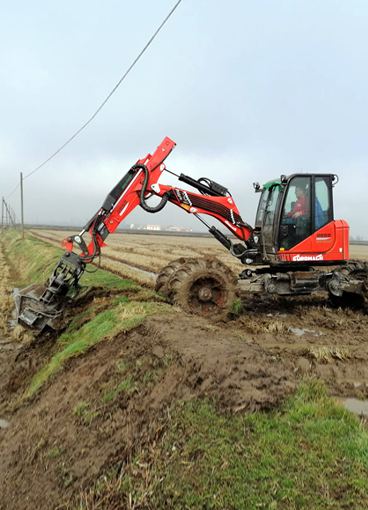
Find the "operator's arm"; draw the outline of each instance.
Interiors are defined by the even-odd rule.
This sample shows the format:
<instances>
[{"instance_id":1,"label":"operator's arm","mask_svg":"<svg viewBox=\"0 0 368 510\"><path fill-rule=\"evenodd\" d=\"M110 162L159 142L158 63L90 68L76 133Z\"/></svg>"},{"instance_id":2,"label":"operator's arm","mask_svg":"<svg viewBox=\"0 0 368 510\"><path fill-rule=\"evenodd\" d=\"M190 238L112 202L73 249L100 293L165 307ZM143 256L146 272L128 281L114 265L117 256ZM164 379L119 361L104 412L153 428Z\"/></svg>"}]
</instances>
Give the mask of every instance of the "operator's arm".
<instances>
[{"instance_id":1,"label":"operator's arm","mask_svg":"<svg viewBox=\"0 0 368 510\"><path fill-rule=\"evenodd\" d=\"M307 214L308 210L308 201L306 197L302 195L296 202L293 209L287 216L295 219L303 215Z\"/></svg>"}]
</instances>

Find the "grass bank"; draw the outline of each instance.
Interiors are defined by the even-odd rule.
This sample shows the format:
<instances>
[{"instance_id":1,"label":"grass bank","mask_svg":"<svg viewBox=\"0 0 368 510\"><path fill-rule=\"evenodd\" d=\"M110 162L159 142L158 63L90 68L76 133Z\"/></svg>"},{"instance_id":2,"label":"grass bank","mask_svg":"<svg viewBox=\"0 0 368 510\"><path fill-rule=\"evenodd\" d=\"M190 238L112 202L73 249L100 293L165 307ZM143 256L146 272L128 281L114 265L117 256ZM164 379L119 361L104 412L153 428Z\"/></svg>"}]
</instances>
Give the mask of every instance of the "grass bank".
<instances>
[{"instance_id":1,"label":"grass bank","mask_svg":"<svg viewBox=\"0 0 368 510\"><path fill-rule=\"evenodd\" d=\"M118 477L99 480L94 489L87 493L79 509L115 507L116 501L126 502L128 508L183 509L211 509L252 510L260 508L269 509L366 509L368 505L368 435L366 427L354 416L327 396L324 385L319 382L304 382L293 397L287 399L282 407L271 412L237 415L227 415L217 412L215 403L207 400L196 400L172 407L166 414L165 424L153 424L151 438L137 452L131 464L127 465Z\"/></svg>"},{"instance_id":2,"label":"grass bank","mask_svg":"<svg viewBox=\"0 0 368 510\"><path fill-rule=\"evenodd\" d=\"M117 303L118 300L111 300L109 304L109 309L99 313L96 309L91 308L77 315L65 332L59 338L56 344L52 357L44 366L33 378L29 388L25 395L28 398L33 396L45 382L49 380L51 376L63 368L64 363L71 357L83 354L91 347L103 340L111 339L121 332L125 333L141 324L150 315L162 312L169 312L173 309L165 303L157 302L139 302L126 298L125 301ZM85 319L89 320L81 327L76 329L75 325L80 321Z\"/></svg>"},{"instance_id":3,"label":"grass bank","mask_svg":"<svg viewBox=\"0 0 368 510\"><path fill-rule=\"evenodd\" d=\"M18 231L9 231L1 236L1 240L3 247L5 256L14 273L18 278L11 282L13 286L22 288L33 283L43 283L48 279L61 256L63 252L62 248L57 248L27 233L23 241ZM104 270L100 270L92 274L84 273L80 281L80 285L91 286L102 286L108 289L137 290L141 288L137 283L132 280L123 279Z\"/></svg>"},{"instance_id":4,"label":"grass bank","mask_svg":"<svg viewBox=\"0 0 368 510\"><path fill-rule=\"evenodd\" d=\"M81 310L75 314L66 329L57 340L52 352L51 357L45 364L34 376L28 389L24 396L28 398L34 396L41 386L46 382L57 372L63 368L65 361L72 357L85 353L90 347L103 340L112 338L121 332L126 332L142 323L146 317L155 313L171 311L171 307L151 290L145 290L132 280L127 280L103 270L92 274L84 273L80 281L81 286L101 287L112 293L99 298L94 298L89 307ZM63 251L26 233L24 241L18 232L10 231L2 235L1 240L6 260L14 269L13 273L17 277L10 283L15 287L23 287L35 283L44 283L50 276ZM78 310L78 299L75 305Z\"/></svg>"}]
</instances>

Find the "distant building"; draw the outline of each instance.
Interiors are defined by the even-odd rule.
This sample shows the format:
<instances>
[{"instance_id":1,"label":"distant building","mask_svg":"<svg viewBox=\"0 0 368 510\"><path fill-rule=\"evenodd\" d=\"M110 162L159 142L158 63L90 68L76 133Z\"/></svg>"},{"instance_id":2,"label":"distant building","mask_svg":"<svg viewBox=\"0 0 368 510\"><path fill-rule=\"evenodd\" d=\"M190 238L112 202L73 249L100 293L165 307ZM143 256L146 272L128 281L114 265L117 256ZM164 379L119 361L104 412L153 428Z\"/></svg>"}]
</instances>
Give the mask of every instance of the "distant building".
<instances>
[{"instance_id":1,"label":"distant building","mask_svg":"<svg viewBox=\"0 0 368 510\"><path fill-rule=\"evenodd\" d=\"M166 229L170 231L181 232L192 232L192 228L186 227L171 226Z\"/></svg>"},{"instance_id":2,"label":"distant building","mask_svg":"<svg viewBox=\"0 0 368 510\"><path fill-rule=\"evenodd\" d=\"M130 223L129 228L135 230L141 230L158 231L179 232L191 232L194 230L193 229L189 227L169 226L165 226L154 224L131 224Z\"/></svg>"}]
</instances>

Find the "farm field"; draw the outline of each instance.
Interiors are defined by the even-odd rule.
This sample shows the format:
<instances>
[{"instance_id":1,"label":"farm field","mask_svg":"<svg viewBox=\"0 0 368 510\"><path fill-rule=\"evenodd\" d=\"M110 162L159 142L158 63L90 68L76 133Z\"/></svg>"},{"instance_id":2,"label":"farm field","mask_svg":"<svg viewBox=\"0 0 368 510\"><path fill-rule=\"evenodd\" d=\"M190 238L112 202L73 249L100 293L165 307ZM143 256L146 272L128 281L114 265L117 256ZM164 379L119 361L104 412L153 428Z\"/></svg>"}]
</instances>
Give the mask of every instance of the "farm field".
<instances>
[{"instance_id":1,"label":"farm field","mask_svg":"<svg viewBox=\"0 0 368 510\"><path fill-rule=\"evenodd\" d=\"M239 262L215 239L211 237L187 237L153 234L136 234L116 233L107 239L107 247L103 248L103 268L115 271L122 276L130 276L129 268L118 267L119 262L157 274L161 268L177 257L204 257L213 256L225 264L236 274L240 272L246 267ZM47 241L53 242L55 246L60 246L61 240L69 235L76 235L73 231L48 230L42 229L29 231L34 235ZM350 259L368 260L368 246L352 245L350 249ZM153 285L153 279L148 278L144 281L148 284Z\"/></svg>"},{"instance_id":2,"label":"farm field","mask_svg":"<svg viewBox=\"0 0 368 510\"><path fill-rule=\"evenodd\" d=\"M10 289L45 280L61 253L60 240L68 234L57 230L31 230L22 243L16 235L0 236L0 267L3 321L0 337L0 420L8 420L10 427L0 430L0 509L23 509L27 497L27 508L106 509L214 508L218 509L291 508L366 508L368 504L367 461L368 435L365 422L344 409L344 405L356 405L368 398L368 319L367 310L331 309L324 294L296 299L245 295L242 307L225 322L215 324L202 317L190 315L170 305L153 292L155 276L163 265L180 256L215 256L238 273L244 268L214 239L125 234L112 235L103 251L101 267L108 270L84 276L82 282L93 289L66 312L58 332L47 332L37 336L12 327ZM368 260L368 247L353 246L351 258Z\"/></svg>"},{"instance_id":3,"label":"farm field","mask_svg":"<svg viewBox=\"0 0 368 510\"><path fill-rule=\"evenodd\" d=\"M107 245L103 250L102 267L106 269L111 270L124 277L138 276L125 266L119 266L119 262L156 274L166 265L173 260L180 257L198 257L213 256L230 267L236 273L242 271L244 267L213 238L199 237L188 237L132 234L116 233L108 238ZM59 246L61 239L73 234L72 232L49 230L31 230L32 234L41 239L49 240ZM154 275L141 276L139 282L150 286L154 285Z\"/></svg>"}]
</instances>

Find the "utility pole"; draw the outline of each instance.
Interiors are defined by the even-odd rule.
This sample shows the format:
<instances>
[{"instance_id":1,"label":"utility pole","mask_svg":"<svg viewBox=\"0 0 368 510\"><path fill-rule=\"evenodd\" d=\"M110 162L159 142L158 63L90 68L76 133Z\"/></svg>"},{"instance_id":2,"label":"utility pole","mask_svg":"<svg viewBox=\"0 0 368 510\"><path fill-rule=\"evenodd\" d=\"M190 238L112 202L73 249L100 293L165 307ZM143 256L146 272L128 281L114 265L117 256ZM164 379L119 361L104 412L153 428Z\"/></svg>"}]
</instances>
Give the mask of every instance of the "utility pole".
<instances>
[{"instance_id":1,"label":"utility pole","mask_svg":"<svg viewBox=\"0 0 368 510\"><path fill-rule=\"evenodd\" d=\"M4 201L7 213L8 213L9 223L9 227L11 222L12 224L15 229L15 224L11 215L10 209L8 207L7 203Z\"/></svg>"},{"instance_id":2,"label":"utility pole","mask_svg":"<svg viewBox=\"0 0 368 510\"><path fill-rule=\"evenodd\" d=\"M14 226L16 229L16 218L15 213L12 207L10 207L12 217Z\"/></svg>"},{"instance_id":3,"label":"utility pole","mask_svg":"<svg viewBox=\"0 0 368 510\"><path fill-rule=\"evenodd\" d=\"M2 230L1 230L3 234L4 228L4 197L2 197Z\"/></svg>"},{"instance_id":4,"label":"utility pole","mask_svg":"<svg viewBox=\"0 0 368 510\"><path fill-rule=\"evenodd\" d=\"M8 213L6 205L6 201L4 199L5 215L5 229L9 228L8 227Z\"/></svg>"},{"instance_id":5,"label":"utility pole","mask_svg":"<svg viewBox=\"0 0 368 510\"><path fill-rule=\"evenodd\" d=\"M24 222L23 203L23 180L22 171L20 174L20 180L21 198L21 215L22 233L22 238L24 241Z\"/></svg>"}]
</instances>

